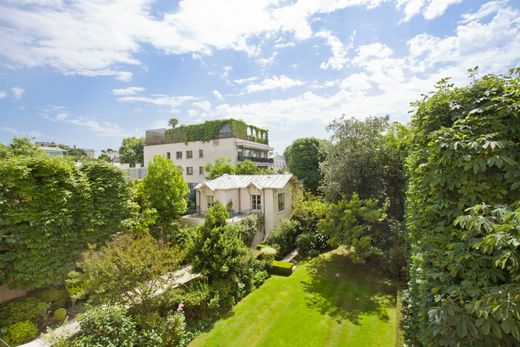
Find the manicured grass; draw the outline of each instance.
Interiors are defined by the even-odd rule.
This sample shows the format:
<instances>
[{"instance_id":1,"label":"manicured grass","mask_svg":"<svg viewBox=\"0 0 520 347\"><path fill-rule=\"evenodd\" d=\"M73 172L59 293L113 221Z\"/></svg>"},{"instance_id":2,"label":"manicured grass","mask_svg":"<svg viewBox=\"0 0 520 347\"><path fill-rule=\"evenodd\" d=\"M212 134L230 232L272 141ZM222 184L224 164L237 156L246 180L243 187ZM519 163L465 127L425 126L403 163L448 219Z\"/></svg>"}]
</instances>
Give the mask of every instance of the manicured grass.
<instances>
[{"instance_id":1,"label":"manicured grass","mask_svg":"<svg viewBox=\"0 0 520 347\"><path fill-rule=\"evenodd\" d=\"M395 346L399 333L397 326L396 296L397 288L391 281L384 280L368 267L355 265L350 262L344 250L338 249L311 261L300 265L290 277L273 276L259 288L239 303L226 318L219 320L210 331L200 335L190 346L313 346Z\"/></svg>"}]
</instances>

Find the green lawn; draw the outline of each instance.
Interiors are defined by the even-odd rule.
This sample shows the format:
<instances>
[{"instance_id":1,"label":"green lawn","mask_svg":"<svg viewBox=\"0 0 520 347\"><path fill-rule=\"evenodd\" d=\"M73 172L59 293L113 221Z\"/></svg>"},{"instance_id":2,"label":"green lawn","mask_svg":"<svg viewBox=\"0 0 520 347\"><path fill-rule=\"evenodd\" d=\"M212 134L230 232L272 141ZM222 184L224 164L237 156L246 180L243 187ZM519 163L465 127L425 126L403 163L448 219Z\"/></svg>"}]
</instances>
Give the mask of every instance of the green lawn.
<instances>
[{"instance_id":1,"label":"green lawn","mask_svg":"<svg viewBox=\"0 0 520 347\"><path fill-rule=\"evenodd\" d=\"M273 276L259 288L235 306L228 316L218 321L210 331L200 335L190 346L300 346L395 346L398 335L396 301L396 286L390 281L383 280L367 267L352 265L343 250L336 250L311 261L300 265L290 277Z\"/></svg>"}]
</instances>

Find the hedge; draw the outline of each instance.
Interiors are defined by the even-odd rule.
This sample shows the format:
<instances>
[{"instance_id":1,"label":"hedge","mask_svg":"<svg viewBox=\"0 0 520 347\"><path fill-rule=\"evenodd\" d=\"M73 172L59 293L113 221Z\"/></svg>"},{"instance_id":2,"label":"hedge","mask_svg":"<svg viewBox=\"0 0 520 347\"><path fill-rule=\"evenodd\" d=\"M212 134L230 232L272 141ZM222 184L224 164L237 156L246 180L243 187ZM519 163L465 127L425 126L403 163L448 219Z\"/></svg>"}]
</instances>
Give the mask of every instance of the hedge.
<instances>
[{"instance_id":1,"label":"hedge","mask_svg":"<svg viewBox=\"0 0 520 347\"><path fill-rule=\"evenodd\" d=\"M291 262L281 261L273 261L271 264L270 270L271 274L277 275L288 276L292 274L293 269L293 265Z\"/></svg>"},{"instance_id":2,"label":"hedge","mask_svg":"<svg viewBox=\"0 0 520 347\"><path fill-rule=\"evenodd\" d=\"M214 139L216 139L221 129L227 124L228 124L233 135L237 138L268 144L268 131L257 127L246 124L243 120L226 119L224 120L217 120L207 121L201 124L187 125L180 126L172 129L167 129L165 132L165 143L179 143L195 141L199 141L208 142ZM249 136L247 132L248 128L252 129L253 132L253 136ZM260 137L261 134L265 134L265 138Z\"/></svg>"}]
</instances>

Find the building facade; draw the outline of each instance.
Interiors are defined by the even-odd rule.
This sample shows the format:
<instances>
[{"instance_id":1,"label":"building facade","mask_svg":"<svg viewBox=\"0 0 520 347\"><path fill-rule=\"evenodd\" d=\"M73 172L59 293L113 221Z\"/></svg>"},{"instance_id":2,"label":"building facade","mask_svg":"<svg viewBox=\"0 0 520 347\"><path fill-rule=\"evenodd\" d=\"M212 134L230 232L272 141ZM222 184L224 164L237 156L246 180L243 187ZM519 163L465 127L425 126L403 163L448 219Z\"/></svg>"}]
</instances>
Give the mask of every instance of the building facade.
<instances>
[{"instance_id":1,"label":"building facade","mask_svg":"<svg viewBox=\"0 0 520 347\"><path fill-rule=\"evenodd\" d=\"M171 160L182 170L185 180L193 185L204 181L207 174L204 168L208 163L212 163L219 158L228 158L233 166L244 160L252 160L258 167L273 168L273 160L270 156L272 149L268 144L267 131L250 126L241 121L233 120L223 120L221 121L210 121L202 124L185 126L172 129L155 129L146 131L146 144L144 148L144 164L145 168L155 155L161 155ZM235 130L237 124L246 130L239 131Z\"/></svg>"},{"instance_id":2,"label":"building facade","mask_svg":"<svg viewBox=\"0 0 520 347\"><path fill-rule=\"evenodd\" d=\"M192 215L183 217L182 221L192 224L202 224L207 210L217 201L225 205L231 215L230 222L237 221L242 217L254 213L261 213L264 217L264 226L255 237L253 246L265 240L276 227L285 219L290 218L293 212L293 196L295 192L296 182L292 174L254 175L226 175L200 183L195 186L196 212Z\"/></svg>"}]
</instances>

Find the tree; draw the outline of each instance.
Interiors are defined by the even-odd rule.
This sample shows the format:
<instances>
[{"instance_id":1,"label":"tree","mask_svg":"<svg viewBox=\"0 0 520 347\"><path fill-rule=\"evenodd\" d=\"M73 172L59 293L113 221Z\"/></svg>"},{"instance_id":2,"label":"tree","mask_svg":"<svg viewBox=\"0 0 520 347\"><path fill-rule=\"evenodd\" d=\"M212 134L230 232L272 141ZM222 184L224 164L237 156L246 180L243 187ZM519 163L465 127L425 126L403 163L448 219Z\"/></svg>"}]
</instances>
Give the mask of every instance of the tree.
<instances>
[{"instance_id":1,"label":"tree","mask_svg":"<svg viewBox=\"0 0 520 347\"><path fill-rule=\"evenodd\" d=\"M329 244L334 247L342 245L352 250L350 256L353 262L363 262L368 258L372 256L380 256L383 254L384 242L386 235L383 223L386 218L386 214L383 208L378 206L378 201L373 199L361 200L357 194L354 194L350 200L344 199L330 206L329 216L319 223L319 228L329 239Z\"/></svg>"},{"instance_id":2,"label":"tree","mask_svg":"<svg viewBox=\"0 0 520 347\"><path fill-rule=\"evenodd\" d=\"M240 175L255 175L262 174L263 172L255 163L250 160L248 160L241 162L237 163L235 171L235 174Z\"/></svg>"},{"instance_id":3,"label":"tree","mask_svg":"<svg viewBox=\"0 0 520 347\"><path fill-rule=\"evenodd\" d=\"M38 152L38 147L27 137L16 137L12 138L11 143L8 147L12 155L32 155Z\"/></svg>"},{"instance_id":4,"label":"tree","mask_svg":"<svg viewBox=\"0 0 520 347\"><path fill-rule=\"evenodd\" d=\"M223 204L217 201L214 205L210 207L206 215L205 219L204 228L209 229L217 227L221 227L226 225L226 220L229 216L228 212Z\"/></svg>"},{"instance_id":5,"label":"tree","mask_svg":"<svg viewBox=\"0 0 520 347\"><path fill-rule=\"evenodd\" d=\"M80 270L71 272L66 285L81 289L73 295L75 299L88 297L89 301L96 304L115 304L130 305L139 312L148 312L154 308L154 303L158 295L170 287L175 279L174 272L179 269L184 255L182 251L177 248L156 240L149 234L145 233L136 237L126 234L119 235L98 251L90 250L84 252L78 266Z\"/></svg>"},{"instance_id":6,"label":"tree","mask_svg":"<svg viewBox=\"0 0 520 347\"><path fill-rule=\"evenodd\" d=\"M228 158L217 158L214 163L215 164L209 163L205 165L205 171L209 174L205 177L208 179L213 179L221 176L224 174L231 174L229 175L235 174L235 169L231 163L231 160Z\"/></svg>"},{"instance_id":7,"label":"tree","mask_svg":"<svg viewBox=\"0 0 520 347\"><path fill-rule=\"evenodd\" d=\"M140 164L144 162L144 148L145 142L144 138L131 137L123 138L122 144L119 150L120 158L121 162L130 164L131 167L133 167L137 164Z\"/></svg>"},{"instance_id":8,"label":"tree","mask_svg":"<svg viewBox=\"0 0 520 347\"><path fill-rule=\"evenodd\" d=\"M305 189L315 194L318 192L322 176L320 170L320 164L324 158L323 148L325 143L324 141L316 138L301 138L296 140L285 150L284 155L286 159L289 170L292 173L301 181Z\"/></svg>"},{"instance_id":9,"label":"tree","mask_svg":"<svg viewBox=\"0 0 520 347\"><path fill-rule=\"evenodd\" d=\"M321 166L323 178L322 190L329 200L336 201L357 193L361 199L377 199L381 201L389 197L391 203L390 212L392 217L402 221L404 217L404 193L405 187L404 160L407 153L401 145L404 140L399 136L404 136L406 128L397 125L389 126L389 117L369 117L364 120L342 117L331 124L328 128L333 134L331 139L332 144L326 148L326 157Z\"/></svg>"},{"instance_id":10,"label":"tree","mask_svg":"<svg viewBox=\"0 0 520 347\"><path fill-rule=\"evenodd\" d=\"M187 196L189 193L189 188L183 177L181 170L175 166L173 162L162 156L156 155L149 163L147 176L143 180L143 190L147 197L151 205L158 212L157 224L162 234L165 229L169 227L171 223L179 219L187 209Z\"/></svg>"},{"instance_id":11,"label":"tree","mask_svg":"<svg viewBox=\"0 0 520 347\"><path fill-rule=\"evenodd\" d=\"M460 345L487 346L491 345L512 346L520 344L520 331L518 246L520 242L518 210L520 195L519 172L520 152L520 77L488 75L474 81L469 86L456 88L446 78L437 83L435 91L413 104L415 111L411 123L410 155L407 159L407 173L409 177L406 218L410 259L408 288L405 294L405 331L409 346L453 346Z\"/></svg>"},{"instance_id":12,"label":"tree","mask_svg":"<svg viewBox=\"0 0 520 347\"><path fill-rule=\"evenodd\" d=\"M177 118L171 118L168 122L168 124L171 126L169 127L175 128L178 124L179 123Z\"/></svg>"}]
</instances>

